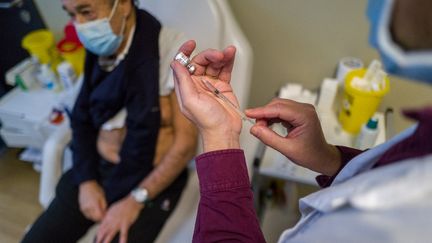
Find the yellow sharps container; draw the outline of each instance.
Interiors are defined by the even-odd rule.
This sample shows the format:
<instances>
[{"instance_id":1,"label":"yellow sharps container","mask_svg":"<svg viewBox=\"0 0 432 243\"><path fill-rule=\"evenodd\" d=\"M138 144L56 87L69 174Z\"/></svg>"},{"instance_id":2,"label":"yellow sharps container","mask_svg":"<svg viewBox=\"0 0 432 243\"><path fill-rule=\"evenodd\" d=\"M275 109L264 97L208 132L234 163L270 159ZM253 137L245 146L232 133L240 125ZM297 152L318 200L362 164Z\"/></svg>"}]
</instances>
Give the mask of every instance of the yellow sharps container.
<instances>
[{"instance_id":1,"label":"yellow sharps container","mask_svg":"<svg viewBox=\"0 0 432 243\"><path fill-rule=\"evenodd\" d=\"M60 62L58 54L55 49L54 37L52 33L48 30L44 29L39 29L41 30L36 30L29 33L23 38L22 43L22 47L26 49L31 55L37 57L40 63L45 64L50 64L54 68Z\"/></svg>"},{"instance_id":2,"label":"yellow sharps container","mask_svg":"<svg viewBox=\"0 0 432 243\"><path fill-rule=\"evenodd\" d=\"M341 110L339 114L339 120L341 124L343 129L349 133L353 134L357 134L360 130L362 125L366 123L371 116L376 112L383 97L385 95L389 92L389 80L386 76L384 82L385 83L384 88L380 90L374 91L375 90L367 91L358 89L352 86L351 84L354 77L358 77L363 78L366 72L366 69L360 69L358 70L354 70L347 74L344 84L344 97L343 97Z\"/></svg>"}]
</instances>

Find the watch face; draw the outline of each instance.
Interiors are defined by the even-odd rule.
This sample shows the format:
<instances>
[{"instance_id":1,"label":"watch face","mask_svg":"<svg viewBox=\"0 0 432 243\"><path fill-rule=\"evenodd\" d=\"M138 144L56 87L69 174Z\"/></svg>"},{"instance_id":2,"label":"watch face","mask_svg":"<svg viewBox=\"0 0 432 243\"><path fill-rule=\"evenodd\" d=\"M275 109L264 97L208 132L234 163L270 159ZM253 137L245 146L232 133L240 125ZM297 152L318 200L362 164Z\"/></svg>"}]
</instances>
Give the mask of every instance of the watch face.
<instances>
[{"instance_id":1,"label":"watch face","mask_svg":"<svg viewBox=\"0 0 432 243\"><path fill-rule=\"evenodd\" d=\"M141 203L146 201L148 197L148 193L146 189L142 188L137 188L132 191L132 195L135 199L136 201L141 202Z\"/></svg>"}]
</instances>

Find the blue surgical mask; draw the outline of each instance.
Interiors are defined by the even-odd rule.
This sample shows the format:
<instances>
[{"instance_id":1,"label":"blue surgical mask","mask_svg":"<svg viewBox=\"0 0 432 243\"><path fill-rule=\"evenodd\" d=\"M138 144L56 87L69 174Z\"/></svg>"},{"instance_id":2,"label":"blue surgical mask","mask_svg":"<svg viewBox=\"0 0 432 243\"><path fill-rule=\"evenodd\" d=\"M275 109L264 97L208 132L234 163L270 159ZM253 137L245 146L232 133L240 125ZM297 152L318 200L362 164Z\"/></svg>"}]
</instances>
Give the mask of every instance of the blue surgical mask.
<instances>
[{"instance_id":1,"label":"blue surgical mask","mask_svg":"<svg viewBox=\"0 0 432 243\"><path fill-rule=\"evenodd\" d=\"M110 24L110 21L117 7L119 0L116 0L113 7L109 17L104 18L81 24L74 24L77 31L77 34L81 42L87 50L99 56L109 56L115 54L121 44L123 40L123 34L125 26L125 19L124 17L121 29L121 34L117 35L114 33Z\"/></svg>"},{"instance_id":2,"label":"blue surgical mask","mask_svg":"<svg viewBox=\"0 0 432 243\"><path fill-rule=\"evenodd\" d=\"M380 54L384 67L389 73L412 79L414 79L428 83L432 85L432 50L422 51L406 51L393 41L390 31L390 22L394 4L394 0L369 0L367 13L370 23L370 31L369 42Z\"/></svg>"}]
</instances>

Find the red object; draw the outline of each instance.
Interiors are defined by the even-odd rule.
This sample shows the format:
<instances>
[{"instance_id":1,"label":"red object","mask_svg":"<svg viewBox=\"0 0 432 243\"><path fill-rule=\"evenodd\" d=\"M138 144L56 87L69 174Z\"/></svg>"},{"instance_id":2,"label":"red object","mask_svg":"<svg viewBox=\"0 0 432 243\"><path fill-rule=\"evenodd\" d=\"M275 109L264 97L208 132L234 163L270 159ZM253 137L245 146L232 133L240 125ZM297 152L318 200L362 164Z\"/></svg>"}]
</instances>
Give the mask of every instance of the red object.
<instances>
[{"instance_id":1,"label":"red object","mask_svg":"<svg viewBox=\"0 0 432 243\"><path fill-rule=\"evenodd\" d=\"M70 53L75 51L80 48L82 48L82 46L80 43L76 43L76 42L65 39L62 39L57 45L57 49L62 53Z\"/></svg>"},{"instance_id":2,"label":"red object","mask_svg":"<svg viewBox=\"0 0 432 243\"><path fill-rule=\"evenodd\" d=\"M68 53L73 52L82 47L83 47L78 37L75 27L71 21L65 26L64 30L65 36L65 37L57 43L57 50L58 50L62 53Z\"/></svg>"},{"instance_id":3,"label":"red object","mask_svg":"<svg viewBox=\"0 0 432 243\"><path fill-rule=\"evenodd\" d=\"M62 112L56 109L53 109L53 110L49 118L50 122L53 124L58 125L62 123L64 119L64 116Z\"/></svg>"},{"instance_id":4,"label":"red object","mask_svg":"<svg viewBox=\"0 0 432 243\"><path fill-rule=\"evenodd\" d=\"M65 36L64 40L66 40L70 42L73 42L79 44L79 46L83 46L82 45L78 37L75 27L71 21L65 26L64 30Z\"/></svg>"}]
</instances>

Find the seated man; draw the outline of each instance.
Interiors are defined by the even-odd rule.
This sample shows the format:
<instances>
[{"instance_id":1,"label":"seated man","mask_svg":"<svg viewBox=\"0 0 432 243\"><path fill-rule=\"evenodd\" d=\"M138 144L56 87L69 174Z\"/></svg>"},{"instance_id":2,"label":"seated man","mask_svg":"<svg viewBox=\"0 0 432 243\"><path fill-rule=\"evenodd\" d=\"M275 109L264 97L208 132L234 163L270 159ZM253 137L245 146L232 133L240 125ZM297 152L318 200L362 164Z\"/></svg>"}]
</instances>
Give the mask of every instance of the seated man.
<instances>
[{"instance_id":1,"label":"seated man","mask_svg":"<svg viewBox=\"0 0 432 243\"><path fill-rule=\"evenodd\" d=\"M163 28L155 18L145 11L136 9L131 0L63 0L64 8L73 18L80 40L88 51L86 59L83 85L73 111L71 123L73 132L73 167L63 175L57 186L55 197L48 208L36 221L30 230L24 237L23 242L77 242L96 221L100 223L96 237L98 242L153 242L178 201L187 181L187 171L185 167L195 153L196 145L196 132L194 126L180 113L171 77L166 75L169 65L165 56L173 57L174 53L165 48L167 40L175 40L178 36Z\"/></svg>"}]
</instances>

